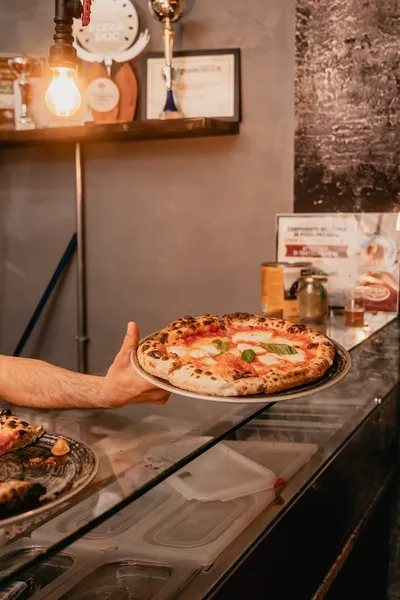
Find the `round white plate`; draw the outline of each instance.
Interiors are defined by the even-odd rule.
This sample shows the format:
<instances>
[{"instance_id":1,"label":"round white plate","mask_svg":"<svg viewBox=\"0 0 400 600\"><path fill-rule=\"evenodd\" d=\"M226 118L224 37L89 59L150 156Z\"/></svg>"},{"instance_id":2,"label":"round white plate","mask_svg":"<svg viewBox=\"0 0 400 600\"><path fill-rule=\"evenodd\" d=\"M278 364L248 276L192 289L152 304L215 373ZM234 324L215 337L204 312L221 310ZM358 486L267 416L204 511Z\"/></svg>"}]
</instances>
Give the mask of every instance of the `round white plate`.
<instances>
[{"instance_id":1,"label":"round white plate","mask_svg":"<svg viewBox=\"0 0 400 600\"><path fill-rule=\"evenodd\" d=\"M253 404L258 403L262 404L289 400L301 398L324 390L334 385L344 378L351 366L351 360L349 352L343 347L335 341L331 340L335 347L336 353L333 365L328 370L323 377L316 381L294 388L270 395L262 394L247 396L241 396L229 397L206 395L177 388L161 378L151 375L144 370L139 363L136 350L131 352L131 363L134 370L146 380L154 385L171 393L197 399L218 402L235 403L244 404L251 403ZM142 340L143 342L151 339L156 336L158 332L155 332Z\"/></svg>"}]
</instances>

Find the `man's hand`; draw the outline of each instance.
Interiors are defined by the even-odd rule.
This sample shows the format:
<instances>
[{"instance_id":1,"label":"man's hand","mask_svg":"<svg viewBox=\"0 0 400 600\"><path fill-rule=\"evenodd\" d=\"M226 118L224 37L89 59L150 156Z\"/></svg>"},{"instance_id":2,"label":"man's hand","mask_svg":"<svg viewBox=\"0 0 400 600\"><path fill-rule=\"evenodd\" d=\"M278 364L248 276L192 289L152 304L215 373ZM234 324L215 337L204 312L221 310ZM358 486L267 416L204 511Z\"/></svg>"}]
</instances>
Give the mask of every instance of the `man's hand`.
<instances>
[{"instance_id":1,"label":"man's hand","mask_svg":"<svg viewBox=\"0 0 400 600\"><path fill-rule=\"evenodd\" d=\"M132 403L142 403L165 404L171 394L152 385L138 375L133 369L130 362L130 355L132 351L137 348L139 341L139 332L136 324L130 321L122 346L113 363L109 369L104 380L102 399L102 404L104 408L109 408L123 406Z\"/></svg>"}]
</instances>

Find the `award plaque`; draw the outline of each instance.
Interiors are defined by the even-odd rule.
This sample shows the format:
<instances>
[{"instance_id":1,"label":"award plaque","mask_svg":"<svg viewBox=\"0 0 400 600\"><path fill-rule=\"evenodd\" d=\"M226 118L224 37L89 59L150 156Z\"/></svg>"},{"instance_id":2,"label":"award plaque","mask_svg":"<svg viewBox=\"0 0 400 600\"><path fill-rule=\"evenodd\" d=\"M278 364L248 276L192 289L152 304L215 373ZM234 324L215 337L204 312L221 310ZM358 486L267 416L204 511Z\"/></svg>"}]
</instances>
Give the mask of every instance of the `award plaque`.
<instances>
[{"instance_id":1,"label":"award plaque","mask_svg":"<svg viewBox=\"0 0 400 600\"><path fill-rule=\"evenodd\" d=\"M164 25L163 33L164 47L164 57L165 63L160 71L165 80L166 94L163 110L159 112L158 117L161 119L174 119L184 117L182 111L178 109L177 102L174 91L175 72L172 65L173 61L174 32L172 24L180 20L183 15L186 4L185 0L148 0L149 8L152 15Z\"/></svg>"},{"instance_id":2,"label":"award plaque","mask_svg":"<svg viewBox=\"0 0 400 600\"><path fill-rule=\"evenodd\" d=\"M137 79L129 62L145 48L151 38L147 29L139 34L139 19L132 0L97 0L93 3L91 21L88 27L83 27L79 21L75 22L74 33L78 57L87 64L85 70L88 85L86 99L93 121L98 122L128 122L134 119L137 101Z\"/></svg>"},{"instance_id":3,"label":"award plaque","mask_svg":"<svg viewBox=\"0 0 400 600\"><path fill-rule=\"evenodd\" d=\"M184 116L189 118L200 117L207 117L236 122L241 120L240 49L220 49L218 50L207 50L175 52L173 60L176 80L174 94L176 100ZM165 101L164 83L160 73L164 60L163 53L149 52L144 57L143 79L141 104L142 108L142 119L157 119Z\"/></svg>"}]
</instances>

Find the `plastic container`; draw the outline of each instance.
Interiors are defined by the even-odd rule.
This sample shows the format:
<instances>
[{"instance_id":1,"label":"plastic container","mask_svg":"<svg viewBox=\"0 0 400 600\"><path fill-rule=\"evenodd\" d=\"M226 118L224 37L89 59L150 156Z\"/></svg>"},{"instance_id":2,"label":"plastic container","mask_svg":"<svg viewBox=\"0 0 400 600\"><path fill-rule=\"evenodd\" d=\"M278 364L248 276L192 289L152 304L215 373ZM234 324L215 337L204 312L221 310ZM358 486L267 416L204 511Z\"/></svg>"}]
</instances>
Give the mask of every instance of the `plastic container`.
<instances>
[{"instance_id":1,"label":"plastic container","mask_svg":"<svg viewBox=\"0 0 400 600\"><path fill-rule=\"evenodd\" d=\"M119 538L126 530L130 529L149 514L153 515L166 506L171 498L179 496L170 486L162 484L151 490L123 509L117 512L103 523L79 539L77 543L79 548L97 548L101 550L109 548L118 548ZM115 504L111 497L119 490L118 484L112 484L99 493L94 495L35 530L32 534L32 540L40 539L52 543L76 530L92 520L100 511L100 515L107 507L107 502Z\"/></svg>"},{"instance_id":2,"label":"plastic container","mask_svg":"<svg viewBox=\"0 0 400 600\"><path fill-rule=\"evenodd\" d=\"M123 553L115 551L101 557L97 554L92 561L77 573L73 577L68 586L63 586L45 600L168 600L173 598L191 581L199 569L189 564L172 565L169 561L159 562L150 558L138 558L129 553Z\"/></svg>"},{"instance_id":3,"label":"plastic container","mask_svg":"<svg viewBox=\"0 0 400 600\"><path fill-rule=\"evenodd\" d=\"M131 560L113 562L99 566L90 573L71 590L61 596L61 600L132 600L152 600L161 596L163 591L170 586L174 571L172 567L142 563Z\"/></svg>"},{"instance_id":4,"label":"plastic container","mask_svg":"<svg viewBox=\"0 0 400 600\"><path fill-rule=\"evenodd\" d=\"M187 466L170 477L168 481L171 486L183 495L186 499L206 502L216 500L226 501L253 494L273 488L276 478L275 473L240 454L224 443L219 443L187 465ZM184 440L173 445L163 446L156 448L151 457L157 461L161 460L164 454L166 464L176 461L183 453L189 454L211 439L207 437Z\"/></svg>"},{"instance_id":5,"label":"plastic container","mask_svg":"<svg viewBox=\"0 0 400 600\"><path fill-rule=\"evenodd\" d=\"M35 596L40 592L58 580L62 581L73 568L76 562L75 556L69 554L61 554L50 558L39 564L27 569L22 575L19 575L17 580L5 588L0 590L0 600L12 600L20 598L26 600ZM32 545L30 541L26 539L11 545L0 555L0 575L4 576L30 560L32 560L45 551L43 547Z\"/></svg>"},{"instance_id":6,"label":"plastic container","mask_svg":"<svg viewBox=\"0 0 400 600\"><path fill-rule=\"evenodd\" d=\"M203 567L209 567L219 555L254 519L260 512L275 499L275 490L268 490L263 492L226 501L215 501L201 502L193 500L189 501L181 496L180 501L168 506L165 511L157 514L151 514L120 536L119 543L120 550L135 547L139 548L148 555L156 557L160 560L180 561L186 560Z\"/></svg>"},{"instance_id":7,"label":"plastic container","mask_svg":"<svg viewBox=\"0 0 400 600\"><path fill-rule=\"evenodd\" d=\"M273 469L278 478L288 481L305 465L318 450L317 444L269 442L267 441L261 442L253 441L249 440L244 442L237 441L233 442L227 442L227 444L234 447L238 453L240 452L250 459L262 465L267 468Z\"/></svg>"},{"instance_id":8,"label":"plastic container","mask_svg":"<svg viewBox=\"0 0 400 600\"><path fill-rule=\"evenodd\" d=\"M234 525L241 515L246 514L254 502L251 496L228 501L188 502L185 506L169 516L170 517L159 524L145 536L144 540L149 543L163 546L185 548L196 548L210 544L216 540Z\"/></svg>"},{"instance_id":9,"label":"plastic container","mask_svg":"<svg viewBox=\"0 0 400 600\"><path fill-rule=\"evenodd\" d=\"M94 529L84 537L90 540L99 539L107 539L119 535L161 505L168 499L168 495L165 490L160 492L155 489L136 500L133 504L119 511L111 518ZM58 532L66 534L79 528L92 520L96 515L99 502L99 496L97 493L96 496L91 498L89 503L86 503L84 511L82 506L78 506L67 514L63 513L63 518L57 520L56 527Z\"/></svg>"}]
</instances>

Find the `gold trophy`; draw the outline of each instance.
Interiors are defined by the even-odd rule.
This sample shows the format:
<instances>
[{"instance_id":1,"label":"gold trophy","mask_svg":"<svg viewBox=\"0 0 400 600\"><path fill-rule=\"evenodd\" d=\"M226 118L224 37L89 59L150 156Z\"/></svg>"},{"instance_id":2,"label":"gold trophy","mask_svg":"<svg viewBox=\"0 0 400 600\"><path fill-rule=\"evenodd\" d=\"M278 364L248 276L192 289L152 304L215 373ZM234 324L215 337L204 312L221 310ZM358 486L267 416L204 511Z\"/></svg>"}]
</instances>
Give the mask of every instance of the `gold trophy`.
<instances>
[{"instance_id":1,"label":"gold trophy","mask_svg":"<svg viewBox=\"0 0 400 600\"><path fill-rule=\"evenodd\" d=\"M148 2L150 11L155 18L163 23L164 27L163 35L164 43L165 65L162 70L166 85L167 95L164 109L160 115L160 119L173 119L182 118L183 114L178 108L173 93L174 77L174 70L172 66L174 39L175 35L172 24L179 21L183 16L186 5L186 0L150 0Z\"/></svg>"},{"instance_id":2,"label":"gold trophy","mask_svg":"<svg viewBox=\"0 0 400 600\"><path fill-rule=\"evenodd\" d=\"M31 86L29 82L29 78L32 72L33 66L33 61L23 56L18 56L9 59L8 64L12 72L16 77L16 85L18 86L20 98L20 104L16 113L18 116L16 119L16 130L23 130L35 128L35 124L30 114L29 108L30 98L30 92Z\"/></svg>"}]
</instances>

